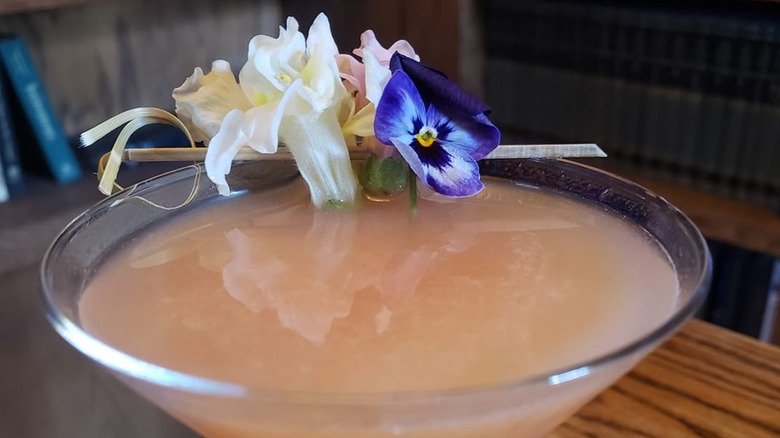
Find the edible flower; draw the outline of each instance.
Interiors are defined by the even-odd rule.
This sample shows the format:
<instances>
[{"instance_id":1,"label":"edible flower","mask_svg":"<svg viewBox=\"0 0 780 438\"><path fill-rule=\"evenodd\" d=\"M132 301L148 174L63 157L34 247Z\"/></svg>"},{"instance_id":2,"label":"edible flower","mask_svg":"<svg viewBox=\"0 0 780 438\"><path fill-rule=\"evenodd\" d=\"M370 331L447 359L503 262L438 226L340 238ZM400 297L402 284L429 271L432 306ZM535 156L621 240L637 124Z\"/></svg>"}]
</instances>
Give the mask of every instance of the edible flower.
<instances>
[{"instance_id":1,"label":"edible flower","mask_svg":"<svg viewBox=\"0 0 780 438\"><path fill-rule=\"evenodd\" d=\"M341 80L336 60L338 50L332 37L327 17L321 13L313 22L307 39L299 32L297 21L291 17L287 19L287 29L281 27L278 39L259 34L249 42L248 60L241 70L238 83L230 71L230 65L224 61L215 62L210 73L205 76L199 68L173 93L177 114L197 139L208 145L205 163L207 174L223 195L230 192L225 176L229 173L233 159L241 147L248 146L261 153L275 153L280 140L288 147L302 176L309 186L313 203L319 207L342 207L352 205L357 194L357 184L339 121L339 114L344 99L351 99Z\"/></svg>"},{"instance_id":2,"label":"edible flower","mask_svg":"<svg viewBox=\"0 0 780 438\"><path fill-rule=\"evenodd\" d=\"M385 49L370 29L362 33L360 47L347 54L339 54L326 16L320 13L312 23L307 38L299 30L298 22L290 16L276 38L263 35L255 36L249 43L247 60L236 76L227 60L214 61L208 74L198 67L173 93L178 118L159 108L136 108L121 113L83 134L82 141L86 146L124 124L111 152L102 158L98 171L102 192L111 193L127 141L138 128L151 123L171 123L184 132L192 148L199 142L205 143L205 172L222 195L230 194L227 178L235 158L246 146L262 154L276 154L280 145L285 146L310 190L311 200L316 207L330 210L348 208L354 204L360 188L367 198L376 201L387 201L408 188L412 217L416 211L417 179L433 191L446 196L461 197L474 195L482 189L477 161L488 155L499 143L499 131L487 117L489 110L484 104L447 79L445 75L420 63L418 55L408 42L400 39ZM370 152L365 162L352 167L350 151Z\"/></svg>"},{"instance_id":3,"label":"edible flower","mask_svg":"<svg viewBox=\"0 0 780 438\"><path fill-rule=\"evenodd\" d=\"M342 129L347 138L351 134L361 137L360 147L371 153L366 162L360 169L358 177L365 195L369 199L376 201L385 201L406 190L409 181L407 164L399 157L393 146L382 143L374 136L375 109L391 76L390 61L394 53L399 53L416 60L420 60L412 46L405 40L398 40L386 48L380 44L372 30L366 30L360 37L361 45L349 54L337 55L338 66L347 89L354 98L347 119Z\"/></svg>"},{"instance_id":4,"label":"edible flower","mask_svg":"<svg viewBox=\"0 0 780 438\"><path fill-rule=\"evenodd\" d=\"M353 56L349 54L341 54L336 56L341 76L345 81L345 87L354 97L352 110L350 116L342 129L345 135L353 134L362 137L362 147L382 158L386 158L392 155L394 148L378 142L374 136L373 126L376 106L391 75L389 66L392 55L397 52L419 61L419 57L411 45L405 40L399 40L395 42L388 48L384 48L379 42L372 30L367 30L360 35L361 46L352 51Z\"/></svg>"},{"instance_id":5,"label":"edible flower","mask_svg":"<svg viewBox=\"0 0 780 438\"><path fill-rule=\"evenodd\" d=\"M483 188L476 161L483 158L498 146L500 139L500 132L488 119L489 108L450 80L443 74L399 53L394 53L390 61L392 75L384 89L376 109L374 128L377 139L383 143L394 146L423 184L435 192L452 197L464 197L476 194Z\"/></svg>"}]
</instances>

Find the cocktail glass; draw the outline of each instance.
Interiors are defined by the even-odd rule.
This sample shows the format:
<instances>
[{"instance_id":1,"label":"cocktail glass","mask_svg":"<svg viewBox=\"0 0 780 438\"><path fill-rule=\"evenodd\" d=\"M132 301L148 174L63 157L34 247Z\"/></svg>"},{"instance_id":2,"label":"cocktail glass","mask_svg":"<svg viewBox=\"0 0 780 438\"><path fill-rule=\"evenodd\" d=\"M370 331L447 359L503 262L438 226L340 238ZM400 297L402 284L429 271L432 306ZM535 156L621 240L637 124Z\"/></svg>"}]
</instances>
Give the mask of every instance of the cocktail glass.
<instances>
[{"instance_id":1,"label":"cocktail glass","mask_svg":"<svg viewBox=\"0 0 780 438\"><path fill-rule=\"evenodd\" d=\"M144 182L104 200L78 217L58 236L46 254L41 269L42 291L46 314L56 330L77 349L100 364L138 393L206 437L312 438L449 437L513 438L543 436L634 366L642 358L683 324L704 300L710 275L710 262L705 240L688 218L662 198L626 180L592 168L566 161L564 160L498 160L483 163L482 173L522 184L551 190L610 210L641 227L654 236L668 254L676 271L680 288L676 307L663 323L627 344L615 346L608 354L534 377L479 387L435 391L370 394L334 394L278 391L246 387L232 382L216 381L168 369L129 355L91 336L80 324L78 303L86 282L112 251L157 223L167 220L186 209L223 201L211 184L194 184L205 172L201 166L188 167ZM286 184L298 177L293 164L282 162L259 162L235 166L229 181L237 196L250 191L260 191ZM162 210L158 205L175 205L192 194L192 201L182 210Z\"/></svg>"}]
</instances>

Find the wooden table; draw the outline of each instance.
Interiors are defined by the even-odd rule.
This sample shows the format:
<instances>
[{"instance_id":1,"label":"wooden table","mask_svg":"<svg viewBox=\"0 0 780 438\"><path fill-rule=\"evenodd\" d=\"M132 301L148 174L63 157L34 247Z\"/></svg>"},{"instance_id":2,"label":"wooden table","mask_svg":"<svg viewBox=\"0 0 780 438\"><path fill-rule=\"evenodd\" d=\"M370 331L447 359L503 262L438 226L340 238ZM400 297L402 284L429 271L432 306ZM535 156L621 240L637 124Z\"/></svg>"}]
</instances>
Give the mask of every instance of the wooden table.
<instances>
[{"instance_id":1,"label":"wooden table","mask_svg":"<svg viewBox=\"0 0 780 438\"><path fill-rule=\"evenodd\" d=\"M630 373L587 405L572 418L551 434L549 438L612 437L780 437L780 348L772 346L695 319L644 360Z\"/></svg>"}]
</instances>

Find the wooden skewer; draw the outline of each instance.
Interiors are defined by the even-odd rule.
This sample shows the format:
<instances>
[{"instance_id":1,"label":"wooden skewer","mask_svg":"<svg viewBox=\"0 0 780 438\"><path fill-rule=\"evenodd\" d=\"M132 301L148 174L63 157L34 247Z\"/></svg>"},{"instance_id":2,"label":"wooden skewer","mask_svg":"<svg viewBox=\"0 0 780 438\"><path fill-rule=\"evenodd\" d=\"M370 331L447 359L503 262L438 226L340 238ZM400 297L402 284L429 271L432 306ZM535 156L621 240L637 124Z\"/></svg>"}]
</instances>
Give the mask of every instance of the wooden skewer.
<instances>
[{"instance_id":1,"label":"wooden skewer","mask_svg":"<svg viewBox=\"0 0 780 438\"><path fill-rule=\"evenodd\" d=\"M535 145L500 145L484 159L513 159L538 158L589 157L604 157L608 156L595 144L539 144ZM122 156L122 160L128 162L160 162L183 161L204 161L207 148L203 147L192 148L186 147L179 147L173 148L167 147L165 148L139 148L125 149ZM292 155L286 147L280 147L275 154L261 154L248 147L244 147L239 150L233 161L282 160L292 160ZM361 149L350 149L350 156L357 159L368 158L368 151Z\"/></svg>"}]
</instances>

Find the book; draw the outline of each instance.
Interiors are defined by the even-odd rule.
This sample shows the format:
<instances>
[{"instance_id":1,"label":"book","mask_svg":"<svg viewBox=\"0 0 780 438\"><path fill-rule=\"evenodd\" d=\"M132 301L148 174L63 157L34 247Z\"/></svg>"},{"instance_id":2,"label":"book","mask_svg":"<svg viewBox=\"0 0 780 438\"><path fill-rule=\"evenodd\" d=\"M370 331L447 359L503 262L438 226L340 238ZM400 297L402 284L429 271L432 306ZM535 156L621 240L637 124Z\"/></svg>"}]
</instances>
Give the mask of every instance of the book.
<instances>
[{"instance_id":1,"label":"book","mask_svg":"<svg viewBox=\"0 0 780 438\"><path fill-rule=\"evenodd\" d=\"M746 259L739 288L739 298L736 311L736 317L731 328L742 333L756 338L760 336L765 314L765 310L770 290L772 277L775 261L773 257L761 253L751 252Z\"/></svg>"},{"instance_id":2,"label":"book","mask_svg":"<svg viewBox=\"0 0 780 438\"><path fill-rule=\"evenodd\" d=\"M743 280L747 263L746 262L751 253L749 250L731 245L726 243L709 241L709 245L713 256L713 273L711 286L708 299L706 320L722 327L736 329L738 324L741 288L744 284Z\"/></svg>"},{"instance_id":3,"label":"book","mask_svg":"<svg viewBox=\"0 0 780 438\"><path fill-rule=\"evenodd\" d=\"M24 187L24 181L21 162L18 151L18 146L15 132L10 102L8 98L8 88L7 78L4 72L0 68L0 158L2 162L1 166L3 171L8 192L12 195L22 192Z\"/></svg>"},{"instance_id":4,"label":"book","mask_svg":"<svg viewBox=\"0 0 780 438\"><path fill-rule=\"evenodd\" d=\"M780 306L780 259L775 259L770 282L768 295L764 309L764 315L761 328L759 335L759 339L765 342L780 342L780 337L773 337L775 331L775 327L778 323L777 319Z\"/></svg>"},{"instance_id":5,"label":"book","mask_svg":"<svg viewBox=\"0 0 780 438\"><path fill-rule=\"evenodd\" d=\"M0 203L7 201L9 198L9 193L7 187L3 170L2 162L3 162L1 155L0 157Z\"/></svg>"},{"instance_id":6,"label":"book","mask_svg":"<svg viewBox=\"0 0 780 438\"><path fill-rule=\"evenodd\" d=\"M80 177L81 171L77 159L66 138L59 122L55 115L37 71L24 42L19 37L11 37L0 40L0 60L8 76L12 91L16 98L32 133L33 138L38 145L42 157L55 180L61 183L72 182Z\"/></svg>"},{"instance_id":7,"label":"book","mask_svg":"<svg viewBox=\"0 0 780 438\"><path fill-rule=\"evenodd\" d=\"M713 273L711 287L705 303L697 312L696 316L718 325L737 331L746 335L768 341L773 326L778 303L777 294L780 283L780 261L767 254L746 249L728 243L707 239L713 264Z\"/></svg>"}]
</instances>

